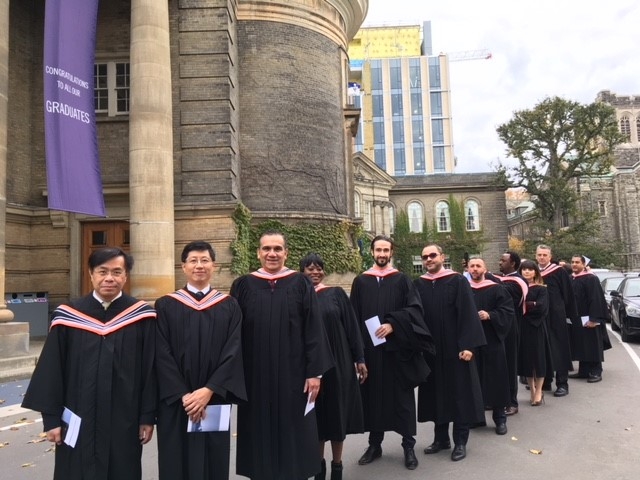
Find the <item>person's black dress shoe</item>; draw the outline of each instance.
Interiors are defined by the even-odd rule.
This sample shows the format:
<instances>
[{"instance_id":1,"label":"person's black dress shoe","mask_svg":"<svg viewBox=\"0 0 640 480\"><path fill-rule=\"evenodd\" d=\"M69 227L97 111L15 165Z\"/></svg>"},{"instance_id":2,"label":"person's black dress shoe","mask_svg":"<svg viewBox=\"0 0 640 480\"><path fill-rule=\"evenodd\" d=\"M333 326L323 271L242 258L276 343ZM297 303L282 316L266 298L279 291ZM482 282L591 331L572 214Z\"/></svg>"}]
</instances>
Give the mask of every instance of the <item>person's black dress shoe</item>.
<instances>
[{"instance_id":1,"label":"person's black dress shoe","mask_svg":"<svg viewBox=\"0 0 640 480\"><path fill-rule=\"evenodd\" d=\"M465 458L466 456L466 446L464 445L455 445L453 452L452 450L451 459L453 461L459 461Z\"/></svg>"},{"instance_id":2,"label":"person's black dress shoe","mask_svg":"<svg viewBox=\"0 0 640 480\"><path fill-rule=\"evenodd\" d=\"M505 415L510 416L518 413L519 410L517 406L510 406L505 408Z\"/></svg>"},{"instance_id":3,"label":"person's black dress shoe","mask_svg":"<svg viewBox=\"0 0 640 480\"><path fill-rule=\"evenodd\" d=\"M434 454L439 452L442 450L450 449L451 447L450 442L444 442L434 441L433 443L425 448L424 451L425 454Z\"/></svg>"},{"instance_id":4,"label":"person's black dress shoe","mask_svg":"<svg viewBox=\"0 0 640 480\"><path fill-rule=\"evenodd\" d=\"M364 465L368 464L381 457L382 453L381 445L376 446L370 445L361 457L358 462L359 465Z\"/></svg>"},{"instance_id":5,"label":"person's black dress shoe","mask_svg":"<svg viewBox=\"0 0 640 480\"><path fill-rule=\"evenodd\" d=\"M405 463L405 467L410 470L412 470L416 469L418 465L418 461L417 459L413 448L405 448L404 451Z\"/></svg>"},{"instance_id":6,"label":"person's black dress shoe","mask_svg":"<svg viewBox=\"0 0 640 480\"><path fill-rule=\"evenodd\" d=\"M601 381L602 380L602 376L598 374L590 374L587 379L587 383L596 383Z\"/></svg>"},{"instance_id":7,"label":"person's black dress shoe","mask_svg":"<svg viewBox=\"0 0 640 480\"><path fill-rule=\"evenodd\" d=\"M569 392L567 387L561 386L557 388L553 395L556 397L562 397L568 395Z\"/></svg>"},{"instance_id":8,"label":"person's black dress shoe","mask_svg":"<svg viewBox=\"0 0 640 480\"><path fill-rule=\"evenodd\" d=\"M590 376L588 375L583 373L577 372L578 373L573 373L568 375L568 378L575 379L586 379Z\"/></svg>"},{"instance_id":9,"label":"person's black dress shoe","mask_svg":"<svg viewBox=\"0 0 640 480\"><path fill-rule=\"evenodd\" d=\"M507 432L507 427L506 423L501 423L503 422L496 424L495 431L497 435L505 435Z\"/></svg>"}]
</instances>

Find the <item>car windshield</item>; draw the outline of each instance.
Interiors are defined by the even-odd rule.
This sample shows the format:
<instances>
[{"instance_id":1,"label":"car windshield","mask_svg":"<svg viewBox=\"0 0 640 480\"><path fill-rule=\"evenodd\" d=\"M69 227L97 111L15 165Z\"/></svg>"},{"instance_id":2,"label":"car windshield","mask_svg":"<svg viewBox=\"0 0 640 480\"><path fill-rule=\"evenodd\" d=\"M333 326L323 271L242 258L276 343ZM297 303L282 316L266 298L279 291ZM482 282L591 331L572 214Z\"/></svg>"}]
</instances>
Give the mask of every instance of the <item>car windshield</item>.
<instances>
[{"instance_id":1,"label":"car windshield","mask_svg":"<svg viewBox=\"0 0 640 480\"><path fill-rule=\"evenodd\" d=\"M608 278L603 281L603 290L607 291L611 291L616 290L622 281L626 277L615 277L613 278Z\"/></svg>"},{"instance_id":2,"label":"car windshield","mask_svg":"<svg viewBox=\"0 0 640 480\"><path fill-rule=\"evenodd\" d=\"M626 284L624 288L624 295L627 297L640 297L640 279L634 279L631 281L627 280Z\"/></svg>"}]
</instances>

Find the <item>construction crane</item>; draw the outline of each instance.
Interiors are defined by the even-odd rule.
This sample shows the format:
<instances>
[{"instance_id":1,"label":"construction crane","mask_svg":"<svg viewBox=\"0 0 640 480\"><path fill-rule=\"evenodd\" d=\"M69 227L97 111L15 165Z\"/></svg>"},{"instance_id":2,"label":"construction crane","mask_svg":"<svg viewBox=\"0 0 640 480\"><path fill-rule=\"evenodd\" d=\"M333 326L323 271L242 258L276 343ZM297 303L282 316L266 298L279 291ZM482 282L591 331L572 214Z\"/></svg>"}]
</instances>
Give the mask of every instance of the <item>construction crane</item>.
<instances>
[{"instance_id":1,"label":"construction crane","mask_svg":"<svg viewBox=\"0 0 640 480\"><path fill-rule=\"evenodd\" d=\"M473 60L486 60L492 58L492 54L489 50L485 49L478 50L459 51L447 53L442 53L447 55L450 63L455 62Z\"/></svg>"}]
</instances>

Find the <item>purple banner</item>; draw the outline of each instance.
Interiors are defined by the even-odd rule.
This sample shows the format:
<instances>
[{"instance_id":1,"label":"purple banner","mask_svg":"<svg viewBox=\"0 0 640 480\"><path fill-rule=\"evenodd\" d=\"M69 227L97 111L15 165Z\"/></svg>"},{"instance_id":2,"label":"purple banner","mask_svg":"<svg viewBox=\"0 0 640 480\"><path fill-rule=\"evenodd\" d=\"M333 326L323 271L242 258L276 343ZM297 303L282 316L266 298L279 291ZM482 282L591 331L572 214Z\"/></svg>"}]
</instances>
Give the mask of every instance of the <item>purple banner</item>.
<instances>
[{"instance_id":1,"label":"purple banner","mask_svg":"<svg viewBox=\"0 0 640 480\"><path fill-rule=\"evenodd\" d=\"M44 79L45 135L48 195L48 207L54 209L105 217L105 211L96 133L94 98L94 66L95 38L98 4L98 0L46 0L44 43Z\"/></svg>"}]
</instances>

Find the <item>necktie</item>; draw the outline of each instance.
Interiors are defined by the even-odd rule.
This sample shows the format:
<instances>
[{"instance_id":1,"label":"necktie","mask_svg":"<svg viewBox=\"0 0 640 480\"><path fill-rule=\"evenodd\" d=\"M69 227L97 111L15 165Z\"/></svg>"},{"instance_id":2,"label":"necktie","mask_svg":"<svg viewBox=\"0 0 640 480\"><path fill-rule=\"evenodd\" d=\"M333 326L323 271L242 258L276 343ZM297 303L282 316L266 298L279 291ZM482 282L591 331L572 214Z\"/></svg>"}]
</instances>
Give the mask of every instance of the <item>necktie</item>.
<instances>
[{"instance_id":1,"label":"necktie","mask_svg":"<svg viewBox=\"0 0 640 480\"><path fill-rule=\"evenodd\" d=\"M109 306L112 303L110 302L104 301L103 300L102 305L105 311L106 310L107 310Z\"/></svg>"},{"instance_id":2,"label":"necktie","mask_svg":"<svg viewBox=\"0 0 640 480\"><path fill-rule=\"evenodd\" d=\"M198 301L199 300L203 299L205 295L204 294L202 291L199 291L195 293L195 297Z\"/></svg>"},{"instance_id":3,"label":"necktie","mask_svg":"<svg viewBox=\"0 0 640 480\"><path fill-rule=\"evenodd\" d=\"M274 291L276 283L276 280L269 280L269 284L272 292Z\"/></svg>"}]
</instances>

